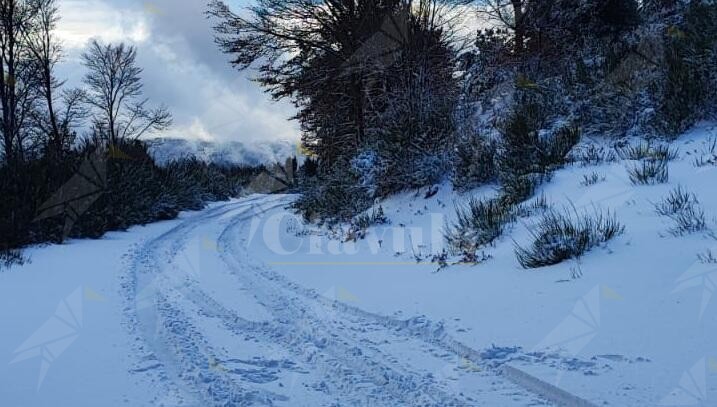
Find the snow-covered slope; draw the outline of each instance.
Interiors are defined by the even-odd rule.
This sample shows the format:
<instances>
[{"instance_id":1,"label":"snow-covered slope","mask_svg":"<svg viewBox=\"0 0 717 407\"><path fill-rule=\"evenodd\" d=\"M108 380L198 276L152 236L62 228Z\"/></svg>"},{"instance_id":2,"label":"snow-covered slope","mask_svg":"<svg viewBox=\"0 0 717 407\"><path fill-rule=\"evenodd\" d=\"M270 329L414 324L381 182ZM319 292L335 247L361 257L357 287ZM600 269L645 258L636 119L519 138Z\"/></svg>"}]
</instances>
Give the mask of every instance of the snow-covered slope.
<instances>
[{"instance_id":1,"label":"snow-covered slope","mask_svg":"<svg viewBox=\"0 0 717 407\"><path fill-rule=\"evenodd\" d=\"M0 315L4 324L0 347L10 364L0 368L0 400L15 405L71 404L76 405L284 405L288 406L359 405L505 406L554 405L558 389L593 405L632 406L681 405L709 406L717 404L717 298L717 267L706 253L717 257L717 165L694 166L717 133L715 126L703 125L673 143L681 154L671 162L669 183L637 187L628 180L626 161L590 166L570 165L537 191L553 205L579 211L612 210L625 226L625 233L576 261L536 270L522 270L515 257L515 244L526 244L541 211L520 218L494 246L485 250L485 261L478 265L455 265L439 270L432 257L443 250L442 229L455 215L454 205L471 197L495 194L493 186L458 195L445 184L429 199L424 192L401 194L380 204L391 223L370 228L364 240L348 241L347 227L330 229L307 225L285 208L293 196L251 196L171 221L110 235L104 240L30 249L33 263L0 274ZM679 236L670 233L673 221L656 213L653 206L678 185L697 196L707 222L707 230ZM520 381L512 369L518 369L541 383L538 387ZM599 182L585 187L582 176L597 173Z\"/></svg>"},{"instance_id":2,"label":"snow-covered slope","mask_svg":"<svg viewBox=\"0 0 717 407\"><path fill-rule=\"evenodd\" d=\"M283 162L288 158L297 155L296 143L286 140L282 140L271 142L215 142L174 138L154 138L146 141L150 148L150 152L157 162L162 165L174 160L194 157L207 162L222 164L255 166L279 162Z\"/></svg>"}]
</instances>

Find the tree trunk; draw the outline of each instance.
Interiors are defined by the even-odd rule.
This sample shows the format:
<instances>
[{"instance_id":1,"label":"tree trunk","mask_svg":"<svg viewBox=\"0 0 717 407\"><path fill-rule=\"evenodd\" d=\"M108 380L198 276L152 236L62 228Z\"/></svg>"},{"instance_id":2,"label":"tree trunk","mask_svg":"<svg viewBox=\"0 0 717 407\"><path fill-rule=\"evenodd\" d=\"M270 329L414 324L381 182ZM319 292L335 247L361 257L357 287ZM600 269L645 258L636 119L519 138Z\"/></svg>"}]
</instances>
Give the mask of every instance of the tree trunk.
<instances>
[{"instance_id":1,"label":"tree trunk","mask_svg":"<svg viewBox=\"0 0 717 407\"><path fill-rule=\"evenodd\" d=\"M525 26L523 6L523 0L511 0L514 16L514 30L515 38L514 51L516 55L520 56L523 54L525 42L525 32L526 34Z\"/></svg>"}]
</instances>

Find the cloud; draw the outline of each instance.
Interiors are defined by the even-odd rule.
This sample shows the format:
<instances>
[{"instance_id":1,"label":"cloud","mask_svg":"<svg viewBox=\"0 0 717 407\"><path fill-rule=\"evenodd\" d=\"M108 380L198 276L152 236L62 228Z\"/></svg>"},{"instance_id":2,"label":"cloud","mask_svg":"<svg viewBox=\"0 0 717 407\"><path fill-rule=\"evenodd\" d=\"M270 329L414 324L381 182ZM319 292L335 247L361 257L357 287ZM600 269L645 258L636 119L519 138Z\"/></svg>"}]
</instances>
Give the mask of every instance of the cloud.
<instances>
[{"instance_id":1,"label":"cloud","mask_svg":"<svg viewBox=\"0 0 717 407\"><path fill-rule=\"evenodd\" d=\"M143 78L146 96L154 103L167 105L174 116L174 127L163 135L180 138L221 141L256 141L297 140L299 134L298 125L289 119L295 112L288 102L274 102L254 83L250 81L251 72L238 72L231 67L226 56L219 51L213 40L212 23L204 15L206 2L198 0L185 1L159 0L148 2L133 0L64 0L60 3L61 21L57 30L66 48L67 59L59 70L60 76L68 79L68 85L79 86L84 72L80 60L82 51L90 39L99 38L107 42L124 41L138 46L138 63L144 69Z\"/></svg>"},{"instance_id":2,"label":"cloud","mask_svg":"<svg viewBox=\"0 0 717 407\"><path fill-rule=\"evenodd\" d=\"M63 22L58 27L58 34L68 48L82 48L91 38L96 37L108 42L123 41L131 41L137 43L145 42L149 36L149 28L144 15L137 10L125 9L117 9L100 0L64 0L58 3Z\"/></svg>"}]
</instances>

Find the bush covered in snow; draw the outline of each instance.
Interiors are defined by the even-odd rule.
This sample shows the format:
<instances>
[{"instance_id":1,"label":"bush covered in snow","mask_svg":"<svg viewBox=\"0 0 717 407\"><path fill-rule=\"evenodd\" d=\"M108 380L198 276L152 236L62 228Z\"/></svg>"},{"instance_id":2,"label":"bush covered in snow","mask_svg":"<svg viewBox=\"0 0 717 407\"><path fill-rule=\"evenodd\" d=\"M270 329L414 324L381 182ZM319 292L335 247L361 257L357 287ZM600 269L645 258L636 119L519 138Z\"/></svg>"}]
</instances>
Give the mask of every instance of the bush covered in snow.
<instances>
[{"instance_id":1,"label":"bush covered in snow","mask_svg":"<svg viewBox=\"0 0 717 407\"><path fill-rule=\"evenodd\" d=\"M458 190L469 190L493 180L496 176L495 155L496 157L496 143L492 141L476 135L468 138L457 145L455 154L453 184Z\"/></svg>"},{"instance_id":2,"label":"bush covered in snow","mask_svg":"<svg viewBox=\"0 0 717 407\"><path fill-rule=\"evenodd\" d=\"M667 29L667 37L665 49L666 75L666 85L662 95L662 102L659 109L662 128L671 135L676 135L685 130L697 121L706 117L706 113L713 112L717 101L717 74L714 69L717 59L717 3L709 1L690 1L686 5L680 21Z\"/></svg>"},{"instance_id":3,"label":"bush covered in snow","mask_svg":"<svg viewBox=\"0 0 717 407\"><path fill-rule=\"evenodd\" d=\"M564 165L568 160L570 152L580 140L580 131L577 127L567 124L559 124L555 130L546 130L549 126L549 110L544 104L531 101L516 107L504 123L500 126L501 138L497 154L498 168L504 196L515 205L531 196L536 186L545 179L549 178L552 171Z\"/></svg>"},{"instance_id":4,"label":"bush covered in snow","mask_svg":"<svg viewBox=\"0 0 717 407\"><path fill-rule=\"evenodd\" d=\"M476 257L477 250L491 244L502 235L505 227L516 219L516 207L499 199L479 200L472 197L467 204L456 208L457 218L454 222L446 226L444 233L446 241L454 253L461 255L467 261L473 261Z\"/></svg>"},{"instance_id":5,"label":"bush covered in snow","mask_svg":"<svg viewBox=\"0 0 717 407\"><path fill-rule=\"evenodd\" d=\"M291 206L308 221L315 222L327 221L331 223L342 221L348 222L356 215L369 208L374 200L372 195L377 187L370 171L359 175L356 170L365 169L360 165L356 166L349 163L345 163L324 174L318 174L313 177L305 178L300 181L302 194Z\"/></svg>"},{"instance_id":6,"label":"bush covered in snow","mask_svg":"<svg viewBox=\"0 0 717 407\"><path fill-rule=\"evenodd\" d=\"M578 258L593 248L610 240L624 232L624 228L614 214L601 212L597 210L593 213L579 213L575 210L566 209L562 212L551 210L540 220L535 229L531 231L532 243L527 247L516 246L516 253L518 260L522 267L529 269L538 268L558 264L566 260Z\"/></svg>"}]
</instances>

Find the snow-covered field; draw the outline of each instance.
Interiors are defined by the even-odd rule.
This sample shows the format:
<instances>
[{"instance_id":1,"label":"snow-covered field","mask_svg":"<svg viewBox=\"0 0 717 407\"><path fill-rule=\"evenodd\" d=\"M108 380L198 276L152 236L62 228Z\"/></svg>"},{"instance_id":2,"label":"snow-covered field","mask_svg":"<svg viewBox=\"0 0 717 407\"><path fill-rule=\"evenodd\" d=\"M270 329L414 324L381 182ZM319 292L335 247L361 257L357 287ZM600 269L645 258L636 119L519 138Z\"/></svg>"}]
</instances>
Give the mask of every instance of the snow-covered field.
<instances>
[{"instance_id":1,"label":"snow-covered field","mask_svg":"<svg viewBox=\"0 0 717 407\"><path fill-rule=\"evenodd\" d=\"M495 246L485 250L486 260L478 265L456 265L440 270L431 257L443 249L442 229L455 214L454 206L472 195L495 194L490 186L460 196L445 185L427 200L424 191L402 194L380 204L391 224L370 228L364 240L347 241L345 231L306 225L285 208L294 196L250 196L184 215L179 219L111 234L99 241L80 241L28 250L32 263L0 273L0 354L0 405L142 406L279 405L292 406L457 405L508 406L553 405L550 393L559 389L597 405L628 406L684 405L717 406L717 266L697 256L717 249L717 166L697 167L693 164L717 129L704 124L675 142L681 156L670 163L670 183L637 187L628 180L626 161L594 166L571 165L538 191L552 204L582 210L611 209L625 226L625 233L579 260L537 270L521 270L514 253L515 244L526 244L540 213L521 218ZM708 230L681 236L670 234L671 220L656 213L653 206L678 185L696 194L708 222ZM517 383L512 367L546 383L542 391ZM582 186L583 176L598 172L600 183Z\"/></svg>"}]
</instances>

